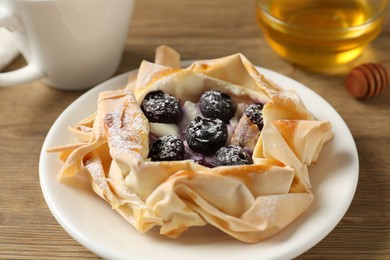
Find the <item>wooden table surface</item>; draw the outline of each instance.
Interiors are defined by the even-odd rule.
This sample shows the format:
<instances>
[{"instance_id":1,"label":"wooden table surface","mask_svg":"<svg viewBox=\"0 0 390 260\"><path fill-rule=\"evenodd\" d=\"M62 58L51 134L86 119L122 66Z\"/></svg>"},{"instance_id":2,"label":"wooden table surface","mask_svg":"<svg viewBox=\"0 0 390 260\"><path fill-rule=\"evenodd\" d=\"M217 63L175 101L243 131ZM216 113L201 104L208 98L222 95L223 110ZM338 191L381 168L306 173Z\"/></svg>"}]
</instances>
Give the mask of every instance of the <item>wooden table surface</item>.
<instances>
[{"instance_id":1,"label":"wooden table surface","mask_svg":"<svg viewBox=\"0 0 390 260\"><path fill-rule=\"evenodd\" d=\"M169 45L181 53L183 59L199 59L220 57L239 52L243 53L255 64L279 72L299 81L319 94L339 112L349 127L355 139L359 154L360 166L359 184L353 201L345 216L333 231L317 245L302 255L297 259L390 259L390 90L378 97L364 101L358 101L349 96L343 85L344 75L324 75L308 71L286 62L274 53L267 44L256 24L253 1L233 0L194 1L186 0L143 0L136 3L121 64L116 75L138 67L142 59L153 60L155 48L162 44ZM65 92L53 89L40 82L35 82L11 88L0 88L0 259L99 259L95 255L73 240L54 219L43 198L39 183L38 163L41 147L47 133L54 121L67 106L85 91ZM383 32L350 67L365 62L381 62L390 69L390 10L387 11ZM23 66L24 60L20 57L6 69L11 70Z\"/></svg>"}]
</instances>

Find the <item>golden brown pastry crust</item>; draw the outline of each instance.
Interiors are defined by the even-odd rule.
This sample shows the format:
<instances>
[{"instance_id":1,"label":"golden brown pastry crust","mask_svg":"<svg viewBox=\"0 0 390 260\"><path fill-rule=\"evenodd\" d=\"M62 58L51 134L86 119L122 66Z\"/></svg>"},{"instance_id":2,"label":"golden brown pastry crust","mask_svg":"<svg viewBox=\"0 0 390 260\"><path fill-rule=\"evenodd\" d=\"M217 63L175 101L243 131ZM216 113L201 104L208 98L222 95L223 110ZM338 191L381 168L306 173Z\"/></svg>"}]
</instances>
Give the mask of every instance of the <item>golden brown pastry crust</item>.
<instances>
[{"instance_id":1,"label":"golden brown pastry crust","mask_svg":"<svg viewBox=\"0 0 390 260\"><path fill-rule=\"evenodd\" d=\"M122 90L102 92L99 96L97 112L73 127L71 131L77 138L79 143L51 149L52 152L58 152L64 164L59 174L60 179L73 176L78 172L86 172L90 176L93 190L104 199L140 232L145 232L155 226L160 226L160 233L169 237L176 237L192 226L213 225L236 239L250 243L255 243L272 236L294 220L308 208L313 199L307 166L317 160L321 147L332 137L331 126L328 121L318 121L310 114L294 91L284 91L261 75L243 55L238 54L214 60L198 61L186 68L178 68L176 52L165 47L157 53L163 53L165 57L156 57L157 64L143 61L136 77ZM253 165L235 166L225 166L210 168L198 164L191 160L151 162L147 157L149 150L149 123L139 106L146 94L155 90L161 90L178 98L181 102L188 101L196 102L204 91L213 89L220 90L230 95L235 103L265 102L263 111L264 127L261 133L257 132L245 140L242 129L233 138L233 142L245 141L253 150ZM244 121L240 127L251 124Z\"/></svg>"}]
</instances>

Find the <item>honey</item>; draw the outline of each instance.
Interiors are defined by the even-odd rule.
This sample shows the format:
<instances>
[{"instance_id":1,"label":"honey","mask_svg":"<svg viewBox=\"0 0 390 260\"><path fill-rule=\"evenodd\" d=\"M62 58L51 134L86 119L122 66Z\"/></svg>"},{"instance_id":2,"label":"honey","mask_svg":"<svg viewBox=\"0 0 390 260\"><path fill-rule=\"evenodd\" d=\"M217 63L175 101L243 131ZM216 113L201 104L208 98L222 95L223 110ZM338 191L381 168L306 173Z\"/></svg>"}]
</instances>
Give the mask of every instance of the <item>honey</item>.
<instances>
[{"instance_id":1,"label":"honey","mask_svg":"<svg viewBox=\"0 0 390 260\"><path fill-rule=\"evenodd\" d=\"M298 0L294 1L288 0L258 0L256 8L257 21L271 47L282 57L292 62L309 68L313 70L323 70L347 63L358 57L371 41L380 33L383 21L383 11L385 10L387 1L365 0Z\"/></svg>"}]
</instances>

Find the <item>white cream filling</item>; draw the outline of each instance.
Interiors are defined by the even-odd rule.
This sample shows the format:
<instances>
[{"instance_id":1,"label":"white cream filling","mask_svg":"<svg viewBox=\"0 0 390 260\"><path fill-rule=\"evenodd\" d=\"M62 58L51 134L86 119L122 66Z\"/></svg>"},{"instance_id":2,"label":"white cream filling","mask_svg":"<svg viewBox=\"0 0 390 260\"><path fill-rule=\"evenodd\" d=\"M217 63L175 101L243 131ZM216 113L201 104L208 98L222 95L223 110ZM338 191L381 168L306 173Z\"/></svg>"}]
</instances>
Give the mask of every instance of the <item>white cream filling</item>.
<instances>
[{"instance_id":1,"label":"white cream filling","mask_svg":"<svg viewBox=\"0 0 390 260\"><path fill-rule=\"evenodd\" d=\"M159 123L155 123L151 122L150 125L150 131L154 136L159 137L165 136L168 135L174 135L178 137L180 137L180 129L177 125L173 124Z\"/></svg>"},{"instance_id":2,"label":"white cream filling","mask_svg":"<svg viewBox=\"0 0 390 260\"><path fill-rule=\"evenodd\" d=\"M183 116L179 124L180 129L185 130L192 120L194 120L197 116L201 116L201 111L200 113L199 105L190 101L185 101L185 102L182 108L183 114Z\"/></svg>"}]
</instances>

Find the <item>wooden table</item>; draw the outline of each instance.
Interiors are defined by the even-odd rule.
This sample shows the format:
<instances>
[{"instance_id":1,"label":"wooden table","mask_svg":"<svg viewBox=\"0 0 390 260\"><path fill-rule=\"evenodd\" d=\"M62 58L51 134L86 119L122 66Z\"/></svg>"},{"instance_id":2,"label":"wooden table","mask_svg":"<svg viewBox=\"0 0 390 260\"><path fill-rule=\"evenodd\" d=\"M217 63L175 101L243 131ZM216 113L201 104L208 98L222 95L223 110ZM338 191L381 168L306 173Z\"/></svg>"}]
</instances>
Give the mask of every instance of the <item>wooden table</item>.
<instances>
[{"instance_id":1,"label":"wooden table","mask_svg":"<svg viewBox=\"0 0 390 260\"><path fill-rule=\"evenodd\" d=\"M186 0L143 0L136 1L135 10L128 36L122 62L116 74L137 68L142 59L153 60L155 48L161 44L167 44L181 53L183 59L215 58L239 52L247 56L255 64L279 72L299 81L317 92L339 112L348 125L356 141L360 159L360 172L359 183L354 200L347 213L335 229L321 242L297 259L390 259L390 90L378 97L365 101L357 101L348 95L343 85L344 75L326 75L315 73L302 69L283 60L270 49L256 25L253 1L233 0L194 1ZM94 259L98 258L71 238L54 219L43 198L39 184L38 167L40 149L50 127L63 110L84 92L64 92L53 89L40 82L36 82L11 88L0 88L0 259ZM364 62L380 62L390 68L390 10L387 15L382 33L351 66ZM24 60L20 58L6 70L11 70L24 65Z\"/></svg>"}]
</instances>

